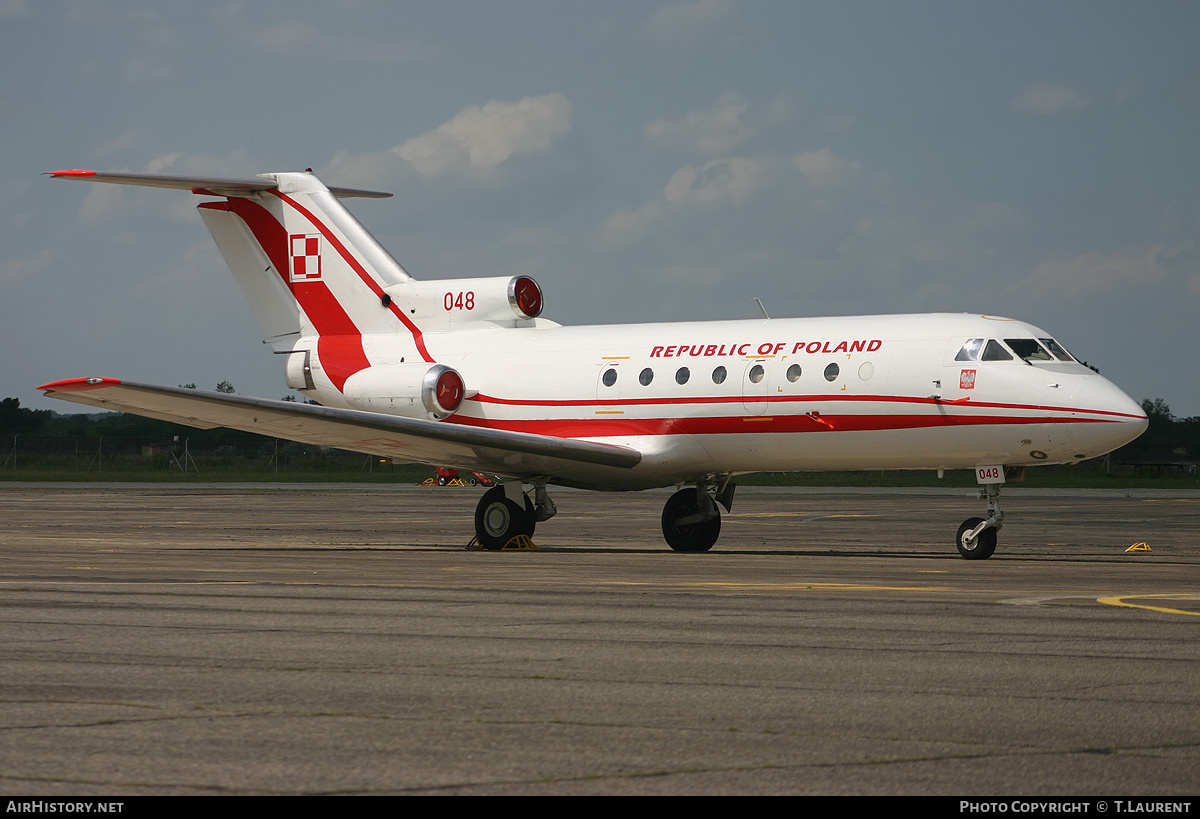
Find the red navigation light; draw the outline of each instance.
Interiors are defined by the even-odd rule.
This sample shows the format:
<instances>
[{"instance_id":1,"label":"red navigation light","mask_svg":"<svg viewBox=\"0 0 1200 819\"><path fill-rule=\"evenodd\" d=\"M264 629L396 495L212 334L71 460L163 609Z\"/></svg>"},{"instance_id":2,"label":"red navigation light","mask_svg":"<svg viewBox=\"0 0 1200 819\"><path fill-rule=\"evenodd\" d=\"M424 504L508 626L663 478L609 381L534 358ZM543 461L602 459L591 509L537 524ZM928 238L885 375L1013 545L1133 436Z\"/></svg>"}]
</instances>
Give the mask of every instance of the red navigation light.
<instances>
[{"instance_id":1,"label":"red navigation light","mask_svg":"<svg viewBox=\"0 0 1200 819\"><path fill-rule=\"evenodd\" d=\"M521 314L528 318L534 318L541 314L543 303L542 293L538 284L531 277L521 276L515 279L512 285L512 300L515 307Z\"/></svg>"},{"instance_id":2,"label":"red navigation light","mask_svg":"<svg viewBox=\"0 0 1200 819\"><path fill-rule=\"evenodd\" d=\"M460 375L452 370L446 370L437 378L435 395L438 405L446 412L453 413L461 404L465 394L464 384Z\"/></svg>"}]
</instances>

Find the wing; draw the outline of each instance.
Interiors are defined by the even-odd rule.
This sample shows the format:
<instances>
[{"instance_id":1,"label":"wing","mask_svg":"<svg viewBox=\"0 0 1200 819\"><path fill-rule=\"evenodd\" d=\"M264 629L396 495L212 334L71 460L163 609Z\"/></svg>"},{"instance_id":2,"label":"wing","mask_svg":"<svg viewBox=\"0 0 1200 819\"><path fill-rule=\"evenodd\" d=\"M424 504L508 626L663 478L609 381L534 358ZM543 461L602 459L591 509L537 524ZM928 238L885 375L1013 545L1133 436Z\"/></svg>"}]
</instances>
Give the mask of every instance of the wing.
<instances>
[{"instance_id":1,"label":"wing","mask_svg":"<svg viewBox=\"0 0 1200 819\"><path fill-rule=\"evenodd\" d=\"M574 481L608 470L619 472L635 467L643 457L637 450L622 446L548 436L482 428L361 411L247 397L181 388L148 385L103 378L84 378L54 382L38 387L49 397L169 421L203 429L226 427L300 442L349 450L406 461L465 468L515 477L552 476Z\"/></svg>"}]
</instances>

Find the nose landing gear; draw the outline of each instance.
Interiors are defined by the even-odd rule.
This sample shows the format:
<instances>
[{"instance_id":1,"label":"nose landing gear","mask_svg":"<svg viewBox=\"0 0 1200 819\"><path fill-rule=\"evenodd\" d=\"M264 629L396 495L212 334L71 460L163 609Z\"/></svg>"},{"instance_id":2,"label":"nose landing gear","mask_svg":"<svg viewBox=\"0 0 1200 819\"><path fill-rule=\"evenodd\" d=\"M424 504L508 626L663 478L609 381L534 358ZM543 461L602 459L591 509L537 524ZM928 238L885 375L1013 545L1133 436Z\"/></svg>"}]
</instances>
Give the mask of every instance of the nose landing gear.
<instances>
[{"instance_id":1,"label":"nose landing gear","mask_svg":"<svg viewBox=\"0 0 1200 819\"><path fill-rule=\"evenodd\" d=\"M956 538L956 547L963 558L971 560L980 560L989 558L995 550L997 542L997 533L1003 523L1003 514L999 502L1001 483L989 483L981 490L980 497L988 502L987 518L973 517L966 519L958 530Z\"/></svg>"}]
</instances>

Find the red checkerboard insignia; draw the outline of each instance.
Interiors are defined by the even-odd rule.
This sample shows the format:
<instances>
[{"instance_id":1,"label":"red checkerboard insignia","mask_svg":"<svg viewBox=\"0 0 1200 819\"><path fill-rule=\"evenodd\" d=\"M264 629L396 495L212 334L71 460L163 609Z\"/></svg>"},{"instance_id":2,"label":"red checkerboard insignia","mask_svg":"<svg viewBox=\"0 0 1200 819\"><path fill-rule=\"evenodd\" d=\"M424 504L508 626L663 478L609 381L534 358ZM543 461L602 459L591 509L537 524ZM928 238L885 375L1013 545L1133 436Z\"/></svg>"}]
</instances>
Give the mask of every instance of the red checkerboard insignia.
<instances>
[{"instance_id":1,"label":"red checkerboard insignia","mask_svg":"<svg viewBox=\"0 0 1200 819\"><path fill-rule=\"evenodd\" d=\"M974 389L976 381L976 370L972 369L963 369L960 373L960 389Z\"/></svg>"},{"instance_id":2,"label":"red checkerboard insignia","mask_svg":"<svg viewBox=\"0 0 1200 819\"><path fill-rule=\"evenodd\" d=\"M290 279L293 282L321 280L321 259L320 252L321 238L320 234L290 234L289 240L291 263L291 270Z\"/></svg>"}]
</instances>

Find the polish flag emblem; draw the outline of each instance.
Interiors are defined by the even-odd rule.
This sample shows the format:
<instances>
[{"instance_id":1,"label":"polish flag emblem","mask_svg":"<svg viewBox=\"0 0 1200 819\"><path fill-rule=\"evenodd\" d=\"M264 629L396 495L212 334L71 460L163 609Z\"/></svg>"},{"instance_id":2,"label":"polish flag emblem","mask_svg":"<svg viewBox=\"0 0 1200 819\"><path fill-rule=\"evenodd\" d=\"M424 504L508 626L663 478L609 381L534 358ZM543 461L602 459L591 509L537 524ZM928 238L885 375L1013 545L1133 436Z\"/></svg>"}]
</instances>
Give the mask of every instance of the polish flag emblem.
<instances>
[{"instance_id":1,"label":"polish flag emblem","mask_svg":"<svg viewBox=\"0 0 1200 819\"><path fill-rule=\"evenodd\" d=\"M966 390L970 389L974 389L976 381L976 370L972 369L965 369L960 371L960 389Z\"/></svg>"},{"instance_id":2,"label":"polish flag emblem","mask_svg":"<svg viewBox=\"0 0 1200 819\"><path fill-rule=\"evenodd\" d=\"M321 280L321 265L320 246L321 238L319 234L293 234L289 236L291 265L290 280L293 282Z\"/></svg>"}]
</instances>

